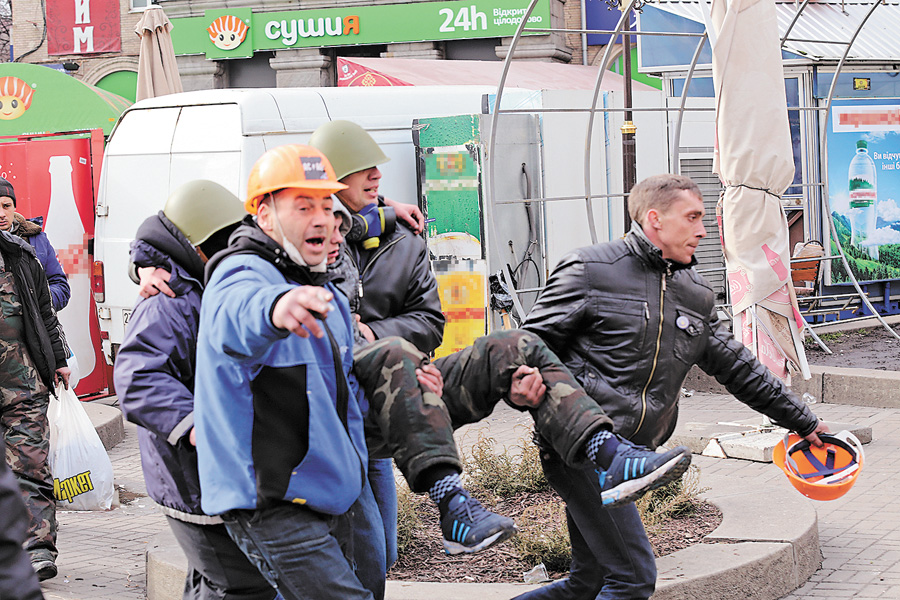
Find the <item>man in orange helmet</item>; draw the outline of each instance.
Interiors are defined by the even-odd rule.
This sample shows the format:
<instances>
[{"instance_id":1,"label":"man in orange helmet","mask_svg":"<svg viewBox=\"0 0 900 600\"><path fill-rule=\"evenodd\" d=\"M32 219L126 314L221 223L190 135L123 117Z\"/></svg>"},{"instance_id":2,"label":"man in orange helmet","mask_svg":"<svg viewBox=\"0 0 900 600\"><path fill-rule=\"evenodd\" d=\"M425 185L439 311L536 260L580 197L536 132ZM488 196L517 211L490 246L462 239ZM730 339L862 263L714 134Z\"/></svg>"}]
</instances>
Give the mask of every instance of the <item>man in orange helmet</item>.
<instances>
[{"instance_id":1,"label":"man in orange helmet","mask_svg":"<svg viewBox=\"0 0 900 600\"><path fill-rule=\"evenodd\" d=\"M203 511L222 516L230 536L284 598L353 599L368 600L374 596L359 580L350 561L353 540L348 511L363 491L367 458L360 392L352 373L352 321L347 302L326 280L327 243L335 226L330 194L344 187L335 180L331 166L320 152L304 146L288 145L267 152L257 162L250 175L246 210L257 218L245 220L232 237L229 247L210 260L199 328L195 398L195 420Z\"/></svg>"}]
</instances>

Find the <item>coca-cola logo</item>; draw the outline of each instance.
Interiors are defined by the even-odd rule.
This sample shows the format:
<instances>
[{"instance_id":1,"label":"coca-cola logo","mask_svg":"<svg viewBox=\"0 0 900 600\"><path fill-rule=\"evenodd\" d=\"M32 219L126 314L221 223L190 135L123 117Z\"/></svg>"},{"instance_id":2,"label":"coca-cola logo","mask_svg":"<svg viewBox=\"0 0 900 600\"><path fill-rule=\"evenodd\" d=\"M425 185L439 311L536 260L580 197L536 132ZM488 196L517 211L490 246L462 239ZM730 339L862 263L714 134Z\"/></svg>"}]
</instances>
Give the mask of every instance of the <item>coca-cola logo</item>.
<instances>
[{"instance_id":1,"label":"coca-cola logo","mask_svg":"<svg viewBox=\"0 0 900 600\"><path fill-rule=\"evenodd\" d=\"M729 289L731 294L732 304L740 303L743 298L750 291L751 286L745 269L741 267L733 271L728 272Z\"/></svg>"},{"instance_id":2,"label":"coca-cola logo","mask_svg":"<svg viewBox=\"0 0 900 600\"><path fill-rule=\"evenodd\" d=\"M781 287L769 295L768 299L773 302L786 305L790 303L790 295L786 284Z\"/></svg>"},{"instance_id":3,"label":"coca-cola logo","mask_svg":"<svg viewBox=\"0 0 900 600\"><path fill-rule=\"evenodd\" d=\"M775 376L784 379L786 375L785 359L775 343L765 334L758 331L759 338L758 343L758 358L762 364L769 368Z\"/></svg>"}]
</instances>

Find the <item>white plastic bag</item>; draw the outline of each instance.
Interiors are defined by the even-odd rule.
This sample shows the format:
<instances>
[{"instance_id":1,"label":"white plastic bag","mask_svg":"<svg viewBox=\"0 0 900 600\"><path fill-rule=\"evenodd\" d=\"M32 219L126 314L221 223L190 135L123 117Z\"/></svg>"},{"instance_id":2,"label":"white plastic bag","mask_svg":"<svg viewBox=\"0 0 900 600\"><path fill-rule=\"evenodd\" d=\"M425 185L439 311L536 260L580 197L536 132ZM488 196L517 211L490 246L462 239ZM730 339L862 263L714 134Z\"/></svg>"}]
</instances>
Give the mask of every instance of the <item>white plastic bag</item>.
<instances>
[{"instance_id":1,"label":"white plastic bag","mask_svg":"<svg viewBox=\"0 0 900 600\"><path fill-rule=\"evenodd\" d=\"M54 494L61 509L74 510L108 510L112 507L115 492L113 470L109 457L89 417L72 389L57 385L56 392L59 402L51 401L51 409L48 413L51 428L50 463L54 486Z\"/></svg>"}]
</instances>

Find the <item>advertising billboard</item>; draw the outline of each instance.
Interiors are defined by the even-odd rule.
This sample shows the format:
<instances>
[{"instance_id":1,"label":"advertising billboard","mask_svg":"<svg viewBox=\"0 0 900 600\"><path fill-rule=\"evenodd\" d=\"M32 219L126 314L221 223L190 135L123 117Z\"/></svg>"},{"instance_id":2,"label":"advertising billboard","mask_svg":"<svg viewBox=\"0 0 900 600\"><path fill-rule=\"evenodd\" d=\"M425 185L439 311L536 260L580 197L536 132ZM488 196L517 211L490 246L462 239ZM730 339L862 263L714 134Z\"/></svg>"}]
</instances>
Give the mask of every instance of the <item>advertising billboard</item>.
<instances>
[{"instance_id":1,"label":"advertising billboard","mask_svg":"<svg viewBox=\"0 0 900 600\"><path fill-rule=\"evenodd\" d=\"M97 311L90 288L90 258L88 252L88 241L94 234L94 214L91 143L89 138L20 141L0 144L0 174L14 185L17 198L16 211L27 218L43 217L43 229L57 253L57 258L68 277L71 294L68 305L57 314L64 329L68 343L77 360L80 377L76 392L83 395L98 392L106 387L105 361L101 352Z\"/></svg>"},{"instance_id":2,"label":"advertising billboard","mask_svg":"<svg viewBox=\"0 0 900 600\"><path fill-rule=\"evenodd\" d=\"M829 195L832 219L840 241L853 273L859 282L900 279L900 99L855 99L834 101L827 130ZM841 261L832 261L829 284L849 283L849 279ZM831 254L837 254L836 241L831 239Z\"/></svg>"}]
</instances>

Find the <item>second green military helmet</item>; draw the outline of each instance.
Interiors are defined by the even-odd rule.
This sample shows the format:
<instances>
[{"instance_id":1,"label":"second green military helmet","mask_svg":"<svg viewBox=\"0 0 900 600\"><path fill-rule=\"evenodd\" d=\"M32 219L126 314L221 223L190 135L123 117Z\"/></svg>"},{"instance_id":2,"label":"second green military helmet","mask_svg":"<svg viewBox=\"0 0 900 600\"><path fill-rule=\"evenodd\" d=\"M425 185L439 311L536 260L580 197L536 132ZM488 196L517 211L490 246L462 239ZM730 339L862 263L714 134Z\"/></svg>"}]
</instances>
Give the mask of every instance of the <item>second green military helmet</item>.
<instances>
[{"instance_id":1,"label":"second green military helmet","mask_svg":"<svg viewBox=\"0 0 900 600\"><path fill-rule=\"evenodd\" d=\"M163 209L165 215L185 236L192 245L197 246L206 241L212 234L229 225L239 222L246 214L243 205L235 195L219 184L208 180L195 180L179 186L169 197Z\"/></svg>"},{"instance_id":2,"label":"second green military helmet","mask_svg":"<svg viewBox=\"0 0 900 600\"><path fill-rule=\"evenodd\" d=\"M344 120L334 120L321 125L311 136L309 144L319 150L327 157L335 172L335 176L339 180L350 174L367 169L390 161L372 137L361 127L355 123Z\"/></svg>"}]
</instances>

